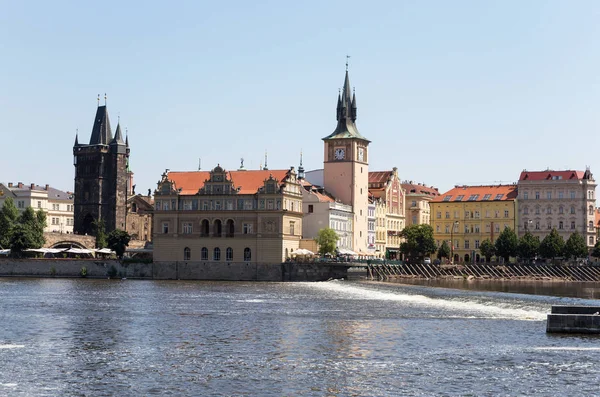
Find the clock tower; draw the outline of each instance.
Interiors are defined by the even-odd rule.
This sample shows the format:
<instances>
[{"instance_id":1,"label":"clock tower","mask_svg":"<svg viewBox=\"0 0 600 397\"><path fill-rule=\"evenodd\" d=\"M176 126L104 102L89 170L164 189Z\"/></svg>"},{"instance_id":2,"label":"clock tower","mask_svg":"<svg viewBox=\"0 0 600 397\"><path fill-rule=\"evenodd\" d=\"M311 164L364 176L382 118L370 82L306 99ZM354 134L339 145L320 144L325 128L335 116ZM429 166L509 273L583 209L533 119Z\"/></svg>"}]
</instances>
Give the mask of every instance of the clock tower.
<instances>
[{"instance_id":1,"label":"clock tower","mask_svg":"<svg viewBox=\"0 0 600 397\"><path fill-rule=\"evenodd\" d=\"M351 92L347 67L342 91L338 96L336 115L337 115L337 126L331 134L324 138L324 169L323 174L324 188L344 204L351 205L353 210L353 223L352 228L353 240L352 245L355 252L367 253L368 217L368 146L370 142L359 133L355 123L357 116L357 106L355 94Z\"/></svg>"}]
</instances>

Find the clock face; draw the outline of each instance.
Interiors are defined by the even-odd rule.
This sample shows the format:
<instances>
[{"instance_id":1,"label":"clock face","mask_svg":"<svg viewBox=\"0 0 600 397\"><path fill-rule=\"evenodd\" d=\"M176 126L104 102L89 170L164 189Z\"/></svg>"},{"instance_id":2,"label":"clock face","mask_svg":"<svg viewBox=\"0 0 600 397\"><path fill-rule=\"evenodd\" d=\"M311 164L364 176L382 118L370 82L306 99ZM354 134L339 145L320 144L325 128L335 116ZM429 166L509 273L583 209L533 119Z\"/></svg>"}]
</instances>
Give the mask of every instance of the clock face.
<instances>
[{"instance_id":1,"label":"clock face","mask_svg":"<svg viewBox=\"0 0 600 397\"><path fill-rule=\"evenodd\" d=\"M345 157L345 149L341 148L336 148L334 154L334 158L337 160L343 160Z\"/></svg>"},{"instance_id":2,"label":"clock face","mask_svg":"<svg viewBox=\"0 0 600 397\"><path fill-rule=\"evenodd\" d=\"M360 161L364 161L364 150L363 148L359 148L358 151L358 160Z\"/></svg>"}]
</instances>

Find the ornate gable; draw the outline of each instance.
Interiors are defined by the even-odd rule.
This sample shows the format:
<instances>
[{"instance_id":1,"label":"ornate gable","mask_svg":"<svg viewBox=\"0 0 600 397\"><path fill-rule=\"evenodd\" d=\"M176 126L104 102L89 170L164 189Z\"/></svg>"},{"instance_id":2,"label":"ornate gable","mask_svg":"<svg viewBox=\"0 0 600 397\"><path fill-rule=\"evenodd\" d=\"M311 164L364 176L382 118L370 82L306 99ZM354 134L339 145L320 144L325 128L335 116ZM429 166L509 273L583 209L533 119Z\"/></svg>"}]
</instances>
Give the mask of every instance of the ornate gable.
<instances>
[{"instance_id":1,"label":"ornate gable","mask_svg":"<svg viewBox=\"0 0 600 397\"><path fill-rule=\"evenodd\" d=\"M162 175L160 180L157 184L157 188L155 191L155 195L175 195L179 192L176 187L173 181L169 180L168 175L169 170L167 169Z\"/></svg>"},{"instance_id":2,"label":"ornate gable","mask_svg":"<svg viewBox=\"0 0 600 397\"><path fill-rule=\"evenodd\" d=\"M208 179L204 181L204 185L199 189L198 194L203 195L220 195L237 194L240 189L235 187L230 177L228 177L228 172L218 165L214 169L210 171L210 175Z\"/></svg>"}]
</instances>

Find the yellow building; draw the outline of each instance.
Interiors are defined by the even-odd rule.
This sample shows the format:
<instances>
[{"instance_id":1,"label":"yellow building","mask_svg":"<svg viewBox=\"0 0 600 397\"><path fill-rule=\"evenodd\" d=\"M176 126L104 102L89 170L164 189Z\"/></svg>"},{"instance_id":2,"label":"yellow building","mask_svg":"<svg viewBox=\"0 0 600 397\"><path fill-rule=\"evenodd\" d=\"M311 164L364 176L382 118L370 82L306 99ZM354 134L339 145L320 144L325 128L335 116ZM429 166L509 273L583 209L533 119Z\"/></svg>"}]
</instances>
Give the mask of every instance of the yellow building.
<instances>
[{"instance_id":1,"label":"yellow building","mask_svg":"<svg viewBox=\"0 0 600 397\"><path fill-rule=\"evenodd\" d=\"M436 243L439 247L444 240L449 242L454 258L454 262L466 262L479 261L481 257L479 246L483 240L488 239L494 243L503 229L508 227L516 231L517 223L517 185L495 185L493 186L458 186L431 201L431 224L433 228Z\"/></svg>"}]
</instances>

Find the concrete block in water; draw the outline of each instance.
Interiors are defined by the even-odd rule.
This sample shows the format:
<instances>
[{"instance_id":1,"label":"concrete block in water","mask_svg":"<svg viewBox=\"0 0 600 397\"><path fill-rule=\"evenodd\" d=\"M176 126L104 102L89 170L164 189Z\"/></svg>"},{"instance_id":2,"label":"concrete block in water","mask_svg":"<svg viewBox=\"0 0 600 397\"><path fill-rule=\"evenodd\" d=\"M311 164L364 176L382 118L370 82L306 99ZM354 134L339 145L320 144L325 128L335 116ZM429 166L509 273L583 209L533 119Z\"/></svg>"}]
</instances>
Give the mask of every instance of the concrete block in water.
<instances>
[{"instance_id":1,"label":"concrete block in water","mask_svg":"<svg viewBox=\"0 0 600 397\"><path fill-rule=\"evenodd\" d=\"M547 318L547 333L573 333L600 334L600 306L558 306L552 306L551 312Z\"/></svg>"}]
</instances>

